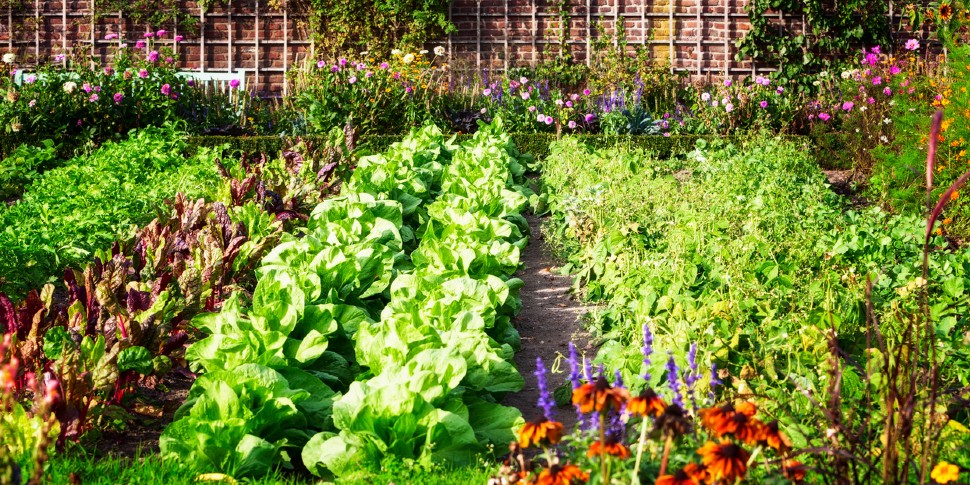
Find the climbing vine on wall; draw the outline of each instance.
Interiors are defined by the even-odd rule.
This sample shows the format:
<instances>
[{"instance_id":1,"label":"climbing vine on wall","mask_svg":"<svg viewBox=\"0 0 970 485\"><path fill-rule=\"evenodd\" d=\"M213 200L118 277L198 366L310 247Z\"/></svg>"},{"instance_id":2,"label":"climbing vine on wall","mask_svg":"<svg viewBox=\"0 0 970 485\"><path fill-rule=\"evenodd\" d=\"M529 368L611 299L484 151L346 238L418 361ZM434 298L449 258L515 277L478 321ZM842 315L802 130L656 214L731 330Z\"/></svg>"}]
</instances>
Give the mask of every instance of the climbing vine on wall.
<instances>
[{"instance_id":1,"label":"climbing vine on wall","mask_svg":"<svg viewBox=\"0 0 970 485\"><path fill-rule=\"evenodd\" d=\"M800 75L808 71L825 69L846 58L864 46L886 45L890 37L890 21L888 17L888 2L884 0L750 0L747 10L752 27L738 43L737 60L751 59L757 62L779 66L781 78L796 82L806 78ZM807 36L800 31L793 31L774 22L774 18L779 10L788 14L803 15L810 30Z\"/></svg>"}]
</instances>

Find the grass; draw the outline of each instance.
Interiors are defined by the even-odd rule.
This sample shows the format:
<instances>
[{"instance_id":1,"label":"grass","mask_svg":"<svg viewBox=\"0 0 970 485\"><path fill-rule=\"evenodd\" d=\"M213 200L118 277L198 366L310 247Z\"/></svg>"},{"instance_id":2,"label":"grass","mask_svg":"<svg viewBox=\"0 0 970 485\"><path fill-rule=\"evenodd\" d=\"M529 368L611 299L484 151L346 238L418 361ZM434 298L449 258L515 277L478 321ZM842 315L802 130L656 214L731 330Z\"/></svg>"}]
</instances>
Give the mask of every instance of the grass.
<instances>
[{"instance_id":1,"label":"grass","mask_svg":"<svg viewBox=\"0 0 970 485\"><path fill-rule=\"evenodd\" d=\"M107 485L163 483L167 485L192 484L199 483L197 474L180 466L178 462L164 461L154 454L139 454L134 458L112 457L98 458L79 448L54 456L48 464L45 483L56 485L66 485L77 483L88 485L103 484ZM456 468L438 468L431 470L410 469L406 464L394 461L385 463L379 472L362 472L337 480L336 484L347 485L396 484L429 485L462 484L485 484L493 470L482 463ZM257 485L296 485L334 483L312 477L307 474L278 472L262 478L241 480L237 482ZM217 480L208 483L232 483L231 479L221 481Z\"/></svg>"}]
</instances>

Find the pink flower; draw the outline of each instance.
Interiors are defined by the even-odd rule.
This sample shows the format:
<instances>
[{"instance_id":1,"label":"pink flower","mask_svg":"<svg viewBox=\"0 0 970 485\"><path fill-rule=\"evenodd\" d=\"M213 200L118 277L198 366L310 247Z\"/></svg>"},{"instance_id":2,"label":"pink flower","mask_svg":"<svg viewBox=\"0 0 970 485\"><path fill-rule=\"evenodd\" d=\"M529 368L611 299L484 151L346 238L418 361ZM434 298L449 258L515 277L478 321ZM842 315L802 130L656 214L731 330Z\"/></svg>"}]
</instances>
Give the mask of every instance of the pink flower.
<instances>
[{"instance_id":1,"label":"pink flower","mask_svg":"<svg viewBox=\"0 0 970 485\"><path fill-rule=\"evenodd\" d=\"M539 113L536 118L537 121L540 122L540 123L545 121L545 115Z\"/></svg>"},{"instance_id":2,"label":"pink flower","mask_svg":"<svg viewBox=\"0 0 970 485\"><path fill-rule=\"evenodd\" d=\"M733 111L734 107L735 106L731 103L727 103L724 107L725 107L725 111L729 113Z\"/></svg>"},{"instance_id":3,"label":"pink flower","mask_svg":"<svg viewBox=\"0 0 970 485\"><path fill-rule=\"evenodd\" d=\"M99 99L99 95L95 93L96 94L91 94L90 99L89 97L89 102L97 102Z\"/></svg>"},{"instance_id":4,"label":"pink flower","mask_svg":"<svg viewBox=\"0 0 970 485\"><path fill-rule=\"evenodd\" d=\"M818 115L818 118L822 120L823 121L827 121L832 117L827 113L823 112Z\"/></svg>"},{"instance_id":5,"label":"pink flower","mask_svg":"<svg viewBox=\"0 0 970 485\"><path fill-rule=\"evenodd\" d=\"M759 106L763 109L767 108L768 104L769 103L765 100L762 100L759 104Z\"/></svg>"},{"instance_id":6,"label":"pink flower","mask_svg":"<svg viewBox=\"0 0 970 485\"><path fill-rule=\"evenodd\" d=\"M892 89L888 86L884 88L883 93L884 95L888 96L892 95Z\"/></svg>"},{"instance_id":7,"label":"pink flower","mask_svg":"<svg viewBox=\"0 0 970 485\"><path fill-rule=\"evenodd\" d=\"M240 83L241 82L237 79L232 79L231 81L230 79L229 85L231 89L235 89L239 87Z\"/></svg>"},{"instance_id":8,"label":"pink flower","mask_svg":"<svg viewBox=\"0 0 970 485\"><path fill-rule=\"evenodd\" d=\"M348 81L350 84L354 84L357 82L357 78L354 76L350 76L348 80Z\"/></svg>"},{"instance_id":9,"label":"pink flower","mask_svg":"<svg viewBox=\"0 0 970 485\"><path fill-rule=\"evenodd\" d=\"M145 32L143 36L145 38L150 38L154 37L154 33L150 32Z\"/></svg>"},{"instance_id":10,"label":"pink flower","mask_svg":"<svg viewBox=\"0 0 970 485\"><path fill-rule=\"evenodd\" d=\"M866 99L868 104L873 104L875 103L875 99L873 97L870 97Z\"/></svg>"},{"instance_id":11,"label":"pink flower","mask_svg":"<svg viewBox=\"0 0 970 485\"><path fill-rule=\"evenodd\" d=\"M158 51L154 50L150 51L146 59L150 62L156 62L160 59L159 58L160 55Z\"/></svg>"},{"instance_id":12,"label":"pink flower","mask_svg":"<svg viewBox=\"0 0 970 485\"><path fill-rule=\"evenodd\" d=\"M534 106L529 106L528 109L529 112L535 112L537 108L533 105Z\"/></svg>"},{"instance_id":13,"label":"pink flower","mask_svg":"<svg viewBox=\"0 0 970 485\"><path fill-rule=\"evenodd\" d=\"M160 92L164 95L166 95L166 96L171 94L171 85L166 83L161 86Z\"/></svg>"},{"instance_id":14,"label":"pink flower","mask_svg":"<svg viewBox=\"0 0 970 485\"><path fill-rule=\"evenodd\" d=\"M364 63L358 63L356 66L356 67L358 71L366 69L366 64Z\"/></svg>"},{"instance_id":15,"label":"pink flower","mask_svg":"<svg viewBox=\"0 0 970 485\"><path fill-rule=\"evenodd\" d=\"M586 96L589 96L591 93L590 89L586 88L581 92Z\"/></svg>"},{"instance_id":16,"label":"pink flower","mask_svg":"<svg viewBox=\"0 0 970 485\"><path fill-rule=\"evenodd\" d=\"M890 74L893 75L899 74L901 72L901 68L897 65L893 65L890 69Z\"/></svg>"},{"instance_id":17,"label":"pink flower","mask_svg":"<svg viewBox=\"0 0 970 485\"><path fill-rule=\"evenodd\" d=\"M920 44L919 40L915 39L910 39L906 42L905 47L906 49L912 51L919 49L920 45Z\"/></svg>"},{"instance_id":18,"label":"pink flower","mask_svg":"<svg viewBox=\"0 0 970 485\"><path fill-rule=\"evenodd\" d=\"M116 104L120 104L122 101L124 97L122 93L118 92L113 95L113 99Z\"/></svg>"},{"instance_id":19,"label":"pink flower","mask_svg":"<svg viewBox=\"0 0 970 485\"><path fill-rule=\"evenodd\" d=\"M571 101L578 101L579 99L579 95L574 93L569 96Z\"/></svg>"},{"instance_id":20,"label":"pink flower","mask_svg":"<svg viewBox=\"0 0 970 485\"><path fill-rule=\"evenodd\" d=\"M524 77L520 77L520 80L519 80L521 84L526 84L529 82L528 78Z\"/></svg>"},{"instance_id":21,"label":"pink flower","mask_svg":"<svg viewBox=\"0 0 970 485\"><path fill-rule=\"evenodd\" d=\"M879 54L881 53L881 49L879 45L872 47L870 52L874 54Z\"/></svg>"},{"instance_id":22,"label":"pink flower","mask_svg":"<svg viewBox=\"0 0 970 485\"><path fill-rule=\"evenodd\" d=\"M732 86L733 83L731 79L725 79L724 82L724 86L727 87L728 87Z\"/></svg>"},{"instance_id":23,"label":"pink flower","mask_svg":"<svg viewBox=\"0 0 970 485\"><path fill-rule=\"evenodd\" d=\"M529 100L531 96L530 92L525 90L520 92L520 97L524 100Z\"/></svg>"},{"instance_id":24,"label":"pink flower","mask_svg":"<svg viewBox=\"0 0 970 485\"><path fill-rule=\"evenodd\" d=\"M143 49L146 47L146 43L144 41L140 40L138 40L135 45L135 48L138 49Z\"/></svg>"},{"instance_id":25,"label":"pink flower","mask_svg":"<svg viewBox=\"0 0 970 485\"><path fill-rule=\"evenodd\" d=\"M110 67L105 67L104 70L105 75L107 76L111 76L114 72L114 70Z\"/></svg>"},{"instance_id":26,"label":"pink flower","mask_svg":"<svg viewBox=\"0 0 970 485\"><path fill-rule=\"evenodd\" d=\"M168 34L166 30L158 30L156 33L157 37L163 37Z\"/></svg>"},{"instance_id":27,"label":"pink flower","mask_svg":"<svg viewBox=\"0 0 970 485\"><path fill-rule=\"evenodd\" d=\"M88 83L84 83L82 86L82 90L86 92L87 93L91 93L93 89L91 85Z\"/></svg>"},{"instance_id":28,"label":"pink flower","mask_svg":"<svg viewBox=\"0 0 970 485\"><path fill-rule=\"evenodd\" d=\"M571 120L568 123L568 127L571 129L575 129L577 128L577 124L575 121Z\"/></svg>"},{"instance_id":29,"label":"pink flower","mask_svg":"<svg viewBox=\"0 0 970 485\"><path fill-rule=\"evenodd\" d=\"M341 67L346 66L347 62L348 62L347 59L343 58L339 58L341 59L338 59L338 63Z\"/></svg>"},{"instance_id":30,"label":"pink flower","mask_svg":"<svg viewBox=\"0 0 970 485\"><path fill-rule=\"evenodd\" d=\"M368 71L365 73L365 77L368 78L372 77L374 72Z\"/></svg>"},{"instance_id":31,"label":"pink flower","mask_svg":"<svg viewBox=\"0 0 970 485\"><path fill-rule=\"evenodd\" d=\"M842 104L842 109L848 112L849 111L854 107L854 103L850 101L847 101Z\"/></svg>"},{"instance_id":32,"label":"pink flower","mask_svg":"<svg viewBox=\"0 0 970 485\"><path fill-rule=\"evenodd\" d=\"M385 70L389 68L389 64L386 62L381 62L379 66L380 69Z\"/></svg>"},{"instance_id":33,"label":"pink flower","mask_svg":"<svg viewBox=\"0 0 970 485\"><path fill-rule=\"evenodd\" d=\"M141 79L147 78L149 74L147 70L145 69L140 69L138 73L139 78L143 78Z\"/></svg>"},{"instance_id":34,"label":"pink flower","mask_svg":"<svg viewBox=\"0 0 970 485\"><path fill-rule=\"evenodd\" d=\"M553 119L551 116L546 116L544 122L545 124L550 125L552 124L554 120Z\"/></svg>"},{"instance_id":35,"label":"pink flower","mask_svg":"<svg viewBox=\"0 0 970 485\"><path fill-rule=\"evenodd\" d=\"M173 64L174 63L174 59L171 57L166 57L165 62L169 64Z\"/></svg>"},{"instance_id":36,"label":"pink flower","mask_svg":"<svg viewBox=\"0 0 970 485\"><path fill-rule=\"evenodd\" d=\"M882 78L878 76L872 78L872 84L874 85L878 85L882 84Z\"/></svg>"},{"instance_id":37,"label":"pink flower","mask_svg":"<svg viewBox=\"0 0 970 485\"><path fill-rule=\"evenodd\" d=\"M767 86L770 84L770 80L768 78L761 76L757 76L755 80L756 84L760 85Z\"/></svg>"},{"instance_id":38,"label":"pink flower","mask_svg":"<svg viewBox=\"0 0 970 485\"><path fill-rule=\"evenodd\" d=\"M491 89L487 88L483 90L483 95L486 96L490 96L491 94Z\"/></svg>"},{"instance_id":39,"label":"pink flower","mask_svg":"<svg viewBox=\"0 0 970 485\"><path fill-rule=\"evenodd\" d=\"M318 69L322 69L326 64L323 60L321 60L317 62L317 65Z\"/></svg>"},{"instance_id":40,"label":"pink flower","mask_svg":"<svg viewBox=\"0 0 970 485\"><path fill-rule=\"evenodd\" d=\"M178 35L174 36L174 41L176 42L180 42L184 40L184 37L181 35Z\"/></svg>"},{"instance_id":41,"label":"pink flower","mask_svg":"<svg viewBox=\"0 0 970 485\"><path fill-rule=\"evenodd\" d=\"M104 36L104 40L113 40L118 38L118 35L114 33L109 33Z\"/></svg>"},{"instance_id":42,"label":"pink flower","mask_svg":"<svg viewBox=\"0 0 970 485\"><path fill-rule=\"evenodd\" d=\"M336 65L334 65L331 67L331 71L334 73L336 73L340 71L340 67Z\"/></svg>"},{"instance_id":43,"label":"pink flower","mask_svg":"<svg viewBox=\"0 0 970 485\"><path fill-rule=\"evenodd\" d=\"M567 101L566 103L566 107L571 108L573 107L573 105L572 101Z\"/></svg>"},{"instance_id":44,"label":"pink flower","mask_svg":"<svg viewBox=\"0 0 970 485\"><path fill-rule=\"evenodd\" d=\"M480 111L481 114L486 114L487 112L487 108L482 108Z\"/></svg>"},{"instance_id":45,"label":"pink flower","mask_svg":"<svg viewBox=\"0 0 970 485\"><path fill-rule=\"evenodd\" d=\"M588 114L586 114L584 118L586 122L586 123L590 123L594 120L595 116L594 114L590 113Z\"/></svg>"},{"instance_id":46,"label":"pink flower","mask_svg":"<svg viewBox=\"0 0 970 485\"><path fill-rule=\"evenodd\" d=\"M784 88L782 86L778 86L776 90L776 94L780 95L784 92Z\"/></svg>"}]
</instances>

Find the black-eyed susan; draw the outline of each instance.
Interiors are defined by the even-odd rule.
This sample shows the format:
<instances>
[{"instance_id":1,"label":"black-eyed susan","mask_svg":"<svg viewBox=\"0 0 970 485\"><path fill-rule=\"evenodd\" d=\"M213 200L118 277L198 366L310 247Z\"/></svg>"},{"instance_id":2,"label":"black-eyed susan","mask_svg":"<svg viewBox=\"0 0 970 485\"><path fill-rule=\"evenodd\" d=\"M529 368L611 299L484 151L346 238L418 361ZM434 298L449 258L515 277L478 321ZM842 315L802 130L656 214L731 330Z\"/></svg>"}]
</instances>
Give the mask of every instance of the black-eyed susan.
<instances>
[{"instance_id":1,"label":"black-eyed susan","mask_svg":"<svg viewBox=\"0 0 970 485\"><path fill-rule=\"evenodd\" d=\"M629 449L619 441L613 438L608 436L605 441L606 442L598 440L591 444L587 454L590 457L598 456L606 454L623 459L629 458L630 454Z\"/></svg>"},{"instance_id":2,"label":"black-eyed susan","mask_svg":"<svg viewBox=\"0 0 970 485\"><path fill-rule=\"evenodd\" d=\"M757 411L757 408L755 404L748 401L739 403L735 406L735 410L739 413L743 414L748 417L752 417L756 415Z\"/></svg>"},{"instance_id":3,"label":"black-eyed susan","mask_svg":"<svg viewBox=\"0 0 970 485\"><path fill-rule=\"evenodd\" d=\"M662 414L656 418L655 425L656 429L666 436L673 437L681 436L687 433L690 428L690 423L683 409L677 404L671 404L665 408Z\"/></svg>"},{"instance_id":4,"label":"black-eyed susan","mask_svg":"<svg viewBox=\"0 0 970 485\"><path fill-rule=\"evenodd\" d=\"M538 476L536 481L536 485L574 485L580 483L586 483L589 479L589 475L576 466L571 464L561 465L555 464L541 471Z\"/></svg>"},{"instance_id":5,"label":"black-eyed susan","mask_svg":"<svg viewBox=\"0 0 970 485\"><path fill-rule=\"evenodd\" d=\"M560 441L564 427L561 423L549 420L542 416L538 420L526 423L520 430L518 440L519 444L524 448L532 446L538 446L542 447L554 445Z\"/></svg>"},{"instance_id":6,"label":"black-eyed susan","mask_svg":"<svg viewBox=\"0 0 970 485\"><path fill-rule=\"evenodd\" d=\"M594 411L601 412L610 408L620 410L629 398L629 394L626 389L619 387L615 388L611 386L604 376L601 375L595 383L590 383L584 384L574 390L573 393L572 402L580 407L581 413L588 413Z\"/></svg>"},{"instance_id":7,"label":"black-eyed susan","mask_svg":"<svg viewBox=\"0 0 970 485\"><path fill-rule=\"evenodd\" d=\"M702 447L698 451L711 479L715 481L723 481L727 483L731 483L738 479L743 479L746 473L747 461L749 457L749 453L741 447L727 440L723 440L718 444L709 441Z\"/></svg>"},{"instance_id":8,"label":"black-eyed susan","mask_svg":"<svg viewBox=\"0 0 970 485\"><path fill-rule=\"evenodd\" d=\"M763 426L761 440L766 445L776 450L779 454L784 455L791 449L791 442L779 429L779 425L777 421L773 421Z\"/></svg>"},{"instance_id":9,"label":"black-eyed susan","mask_svg":"<svg viewBox=\"0 0 970 485\"><path fill-rule=\"evenodd\" d=\"M953 9L951 5L947 4L941 4L938 9L939 18L943 21L948 21L952 18L953 14Z\"/></svg>"},{"instance_id":10,"label":"black-eyed susan","mask_svg":"<svg viewBox=\"0 0 970 485\"><path fill-rule=\"evenodd\" d=\"M737 413L733 405L729 403L722 406L702 409L699 412L703 426L717 435L720 436L729 431L722 431L729 428L733 425L733 418Z\"/></svg>"},{"instance_id":11,"label":"black-eyed susan","mask_svg":"<svg viewBox=\"0 0 970 485\"><path fill-rule=\"evenodd\" d=\"M784 477L795 482L802 482L807 474L805 465L796 460L785 460L782 467Z\"/></svg>"},{"instance_id":12,"label":"black-eyed susan","mask_svg":"<svg viewBox=\"0 0 970 485\"><path fill-rule=\"evenodd\" d=\"M699 483L705 483L708 478L708 473L705 467L699 464L694 463L690 463L684 467L683 471L688 475L694 479Z\"/></svg>"},{"instance_id":13,"label":"black-eyed susan","mask_svg":"<svg viewBox=\"0 0 970 485\"><path fill-rule=\"evenodd\" d=\"M667 405L656 393L652 388L646 388L637 396L630 399L626 408L632 415L645 417L648 416L658 417L662 414Z\"/></svg>"},{"instance_id":14,"label":"black-eyed susan","mask_svg":"<svg viewBox=\"0 0 970 485\"><path fill-rule=\"evenodd\" d=\"M654 485L699 485L703 482L698 482L683 470L679 470L672 475L663 475L657 478Z\"/></svg>"},{"instance_id":15,"label":"black-eyed susan","mask_svg":"<svg viewBox=\"0 0 970 485\"><path fill-rule=\"evenodd\" d=\"M944 484L958 480L960 472L958 466L949 463L945 461L941 461L935 466L931 472L931 478L937 483Z\"/></svg>"}]
</instances>

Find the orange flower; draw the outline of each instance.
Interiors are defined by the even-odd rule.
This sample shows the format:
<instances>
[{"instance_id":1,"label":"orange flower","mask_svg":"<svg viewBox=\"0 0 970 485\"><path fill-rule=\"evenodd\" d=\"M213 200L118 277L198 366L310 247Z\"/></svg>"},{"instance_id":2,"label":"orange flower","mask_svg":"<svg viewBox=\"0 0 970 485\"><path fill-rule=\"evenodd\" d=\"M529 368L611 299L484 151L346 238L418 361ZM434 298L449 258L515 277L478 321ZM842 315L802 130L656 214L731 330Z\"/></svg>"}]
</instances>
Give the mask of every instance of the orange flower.
<instances>
[{"instance_id":1,"label":"orange flower","mask_svg":"<svg viewBox=\"0 0 970 485\"><path fill-rule=\"evenodd\" d=\"M702 447L698 451L707 470L713 480L722 480L729 483L743 478L746 472L746 463L749 457L749 453L739 446L727 440L722 440L719 445L709 441Z\"/></svg>"},{"instance_id":2,"label":"orange flower","mask_svg":"<svg viewBox=\"0 0 970 485\"><path fill-rule=\"evenodd\" d=\"M701 465L693 463L690 463L684 467L683 471L699 483L703 483L707 481L708 477L708 473L706 469Z\"/></svg>"},{"instance_id":3,"label":"orange flower","mask_svg":"<svg viewBox=\"0 0 970 485\"><path fill-rule=\"evenodd\" d=\"M784 456L791 448L791 442L779 429L778 421L773 421L763 426L761 441L768 446L774 449Z\"/></svg>"},{"instance_id":4,"label":"orange flower","mask_svg":"<svg viewBox=\"0 0 970 485\"><path fill-rule=\"evenodd\" d=\"M536 485L571 485L577 483L586 483L589 479L589 475L574 465L569 464L562 466L557 464L542 470L537 478Z\"/></svg>"},{"instance_id":5,"label":"orange flower","mask_svg":"<svg viewBox=\"0 0 970 485\"><path fill-rule=\"evenodd\" d=\"M805 479L806 473L806 466L797 460L785 460L783 463L783 473L784 477L795 482L799 482Z\"/></svg>"},{"instance_id":6,"label":"orange flower","mask_svg":"<svg viewBox=\"0 0 970 485\"><path fill-rule=\"evenodd\" d=\"M621 443L611 438L607 438L605 444L598 440L591 445L588 451L588 456L591 457L607 454L613 456L623 459L628 458L630 455L629 449Z\"/></svg>"},{"instance_id":7,"label":"orange flower","mask_svg":"<svg viewBox=\"0 0 970 485\"><path fill-rule=\"evenodd\" d=\"M642 391L638 396L631 399L627 404L627 409L632 415L645 417L650 416L659 417L665 409L667 405L650 387Z\"/></svg>"},{"instance_id":8,"label":"orange flower","mask_svg":"<svg viewBox=\"0 0 970 485\"><path fill-rule=\"evenodd\" d=\"M755 404L747 401L739 404L735 407L736 411L749 417L753 417L757 412L757 408Z\"/></svg>"},{"instance_id":9,"label":"orange flower","mask_svg":"<svg viewBox=\"0 0 970 485\"><path fill-rule=\"evenodd\" d=\"M946 21L951 20L953 13L953 8L948 4L942 4L939 8L939 16L941 20Z\"/></svg>"},{"instance_id":10,"label":"orange flower","mask_svg":"<svg viewBox=\"0 0 970 485\"><path fill-rule=\"evenodd\" d=\"M690 427L690 423L686 417L683 409L678 404L671 404L665 408L663 413L655 420L655 428L662 431L665 436L677 437L687 433Z\"/></svg>"},{"instance_id":11,"label":"orange flower","mask_svg":"<svg viewBox=\"0 0 970 485\"><path fill-rule=\"evenodd\" d=\"M958 467L945 461L941 461L935 466L931 472L931 478L936 482L940 484L945 484L959 479L960 471Z\"/></svg>"},{"instance_id":12,"label":"orange flower","mask_svg":"<svg viewBox=\"0 0 970 485\"><path fill-rule=\"evenodd\" d=\"M736 428L734 434L737 438L748 444L753 444L762 440L765 433L765 425L760 421L755 418L748 417L747 415L741 413L737 413L734 418L736 424Z\"/></svg>"},{"instance_id":13,"label":"orange flower","mask_svg":"<svg viewBox=\"0 0 970 485\"><path fill-rule=\"evenodd\" d=\"M719 436L732 431L719 431L730 428L733 424L733 418L736 413L734 406L729 403L722 406L703 409L699 411L701 417L701 421L704 426Z\"/></svg>"},{"instance_id":14,"label":"orange flower","mask_svg":"<svg viewBox=\"0 0 970 485\"><path fill-rule=\"evenodd\" d=\"M587 383L575 389L573 393L572 402L580 407L581 413L588 413L594 411L600 412L610 408L620 409L625 402L629 399L629 394L627 390L622 388L612 388L604 376L600 376L595 383Z\"/></svg>"},{"instance_id":15,"label":"orange flower","mask_svg":"<svg viewBox=\"0 0 970 485\"><path fill-rule=\"evenodd\" d=\"M654 485L699 485L703 482L699 482L689 475L684 470L680 470L672 475L664 475L657 478Z\"/></svg>"},{"instance_id":16,"label":"orange flower","mask_svg":"<svg viewBox=\"0 0 970 485\"><path fill-rule=\"evenodd\" d=\"M527 448L531 446L547 446L554 445L559 442L562 436L563 429L563 425L559 422L547 420L544 416L535 421L526 423L519 432L519 443L523 448Z\"/></svg>"}]
</instances>

